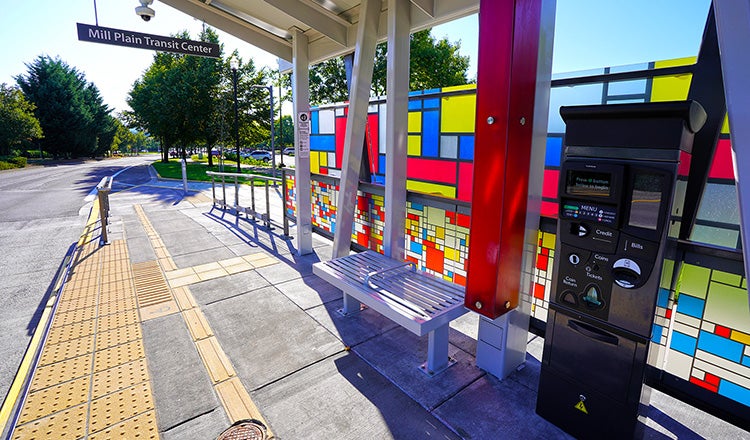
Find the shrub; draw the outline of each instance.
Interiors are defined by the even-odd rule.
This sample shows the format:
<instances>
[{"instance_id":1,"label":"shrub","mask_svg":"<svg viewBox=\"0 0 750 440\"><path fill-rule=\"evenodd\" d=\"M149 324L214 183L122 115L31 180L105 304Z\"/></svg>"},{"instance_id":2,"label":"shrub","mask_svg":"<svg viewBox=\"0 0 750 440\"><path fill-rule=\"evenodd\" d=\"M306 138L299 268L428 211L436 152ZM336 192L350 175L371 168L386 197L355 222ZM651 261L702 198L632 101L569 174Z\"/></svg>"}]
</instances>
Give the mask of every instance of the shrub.
<instances>
[{"instance_id":1,"label":"shrub","mask_svg":"<svg viewBox=\"0 0 750 440\"><path fill-rule=\"evenodd\" d=\"M27 163L27 158L22 156L18 156L10 158L9 162L19 168L23 168L26 167Z\"/></svg>"}]
</instances>

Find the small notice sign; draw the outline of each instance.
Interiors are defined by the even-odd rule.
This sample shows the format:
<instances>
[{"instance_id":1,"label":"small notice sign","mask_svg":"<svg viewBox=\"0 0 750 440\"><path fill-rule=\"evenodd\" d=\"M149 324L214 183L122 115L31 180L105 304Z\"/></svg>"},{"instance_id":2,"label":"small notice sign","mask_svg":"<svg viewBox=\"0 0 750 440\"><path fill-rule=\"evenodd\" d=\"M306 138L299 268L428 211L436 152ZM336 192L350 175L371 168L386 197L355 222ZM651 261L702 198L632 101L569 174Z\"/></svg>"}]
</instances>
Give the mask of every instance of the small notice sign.
<instances>
[{"instance_id":1,"label":"small notice sign","mask_svg":"<svg viewBox=\"0 0 750 440\"><path fill-rule=\"evenodd\" d=\"M132 31L82 24L77 22L78 40L84 41L144 49L215 58L220 58L220 49L218 44L213 43L147 34Z\"/></svg>"},{"instance_id":2,"label":"small notice sign","mask_svg":"<svg viewBox=\"0 0 750 440\"><path fill-rule=\"evenodd\" d=\"M588 412L582 399L575 405L575 408L582 412L586 414L588 414Z\"/></svg>"},{"instance_id":3,"label":"small notice sign","mask_svg":"<svg viewBox=\"0 0 750 440\"><path fill-rule=\"evenodd\" d=\"M309 112L299 112L297 119L297 127L299 143L298 155L302 158L309 158L310 150L310 117Z\"/></svg>"}]
</instances>

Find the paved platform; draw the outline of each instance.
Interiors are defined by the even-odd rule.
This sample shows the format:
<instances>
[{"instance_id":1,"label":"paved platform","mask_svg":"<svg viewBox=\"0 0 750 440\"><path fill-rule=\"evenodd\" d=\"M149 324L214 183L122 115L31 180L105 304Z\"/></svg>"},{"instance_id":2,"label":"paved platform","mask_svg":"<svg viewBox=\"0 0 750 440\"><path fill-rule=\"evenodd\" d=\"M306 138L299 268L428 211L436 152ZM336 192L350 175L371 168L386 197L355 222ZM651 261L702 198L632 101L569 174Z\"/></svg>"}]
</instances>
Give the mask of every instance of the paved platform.
<instances>
[{"instance_id":1,"label":"paved platform","mask_svg":"<svg viewBox=\"0 0 750 440\"><path fill-rule=\"evenodd\" d=\"M530 334L525 367L501 381L475 367L477 315L468 313L450 326L450 354L458 363L432 379L417 369L426 356L427 338L419 338L369 309L348 318L336 312L342 305L341 292L312 274L312 263L330 258L331 242L315 235L313 255L297 256L293 239L283 236L280 226L270 229L211 207L210 188L184 194L179 188L153 184L124 189L111 195L110 244L99 247L96 223L85 230L64 285L49 306L49 330L38 337L41 352L27 367L31 374L27 387L18 393L19 408L12 419L12 439L53 438L101 439L108 438L214 439L234 421L251 418L264 422L275 439L565 439L569 436L534 413L543 340ZM750 439L749 433L654 390L645 423L644 439L680 438ZM281 221L281 199L273 200L272 219Z\"/></svg>"}]
</instances>

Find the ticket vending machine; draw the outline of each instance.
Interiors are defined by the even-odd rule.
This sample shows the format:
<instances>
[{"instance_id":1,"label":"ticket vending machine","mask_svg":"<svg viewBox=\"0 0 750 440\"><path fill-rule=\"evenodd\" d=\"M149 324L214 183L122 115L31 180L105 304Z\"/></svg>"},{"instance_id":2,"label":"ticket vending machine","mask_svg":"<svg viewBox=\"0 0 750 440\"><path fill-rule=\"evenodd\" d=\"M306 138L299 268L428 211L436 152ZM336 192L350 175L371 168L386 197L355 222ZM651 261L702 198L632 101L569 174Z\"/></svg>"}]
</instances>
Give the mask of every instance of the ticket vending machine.
<instances>
[{"instance_id":1,"label":"ticket vending machine","mask_svg":"<svg viewBox=\"0 0 750 440\"><path fill-rule=\"evenodd\" d=\"M566 123L565 146L559 181L559 211L552 285L537 403L537 413L577 438L633 438L638 424L639 405L649 400L643 382L664 256L677 244L671 231L678 231L684 196L684 183L677 178L689 168L693 136L705 122L706 114L698 102L680 102L564 107L559 110Z\"/></svg>"}]
</instances>

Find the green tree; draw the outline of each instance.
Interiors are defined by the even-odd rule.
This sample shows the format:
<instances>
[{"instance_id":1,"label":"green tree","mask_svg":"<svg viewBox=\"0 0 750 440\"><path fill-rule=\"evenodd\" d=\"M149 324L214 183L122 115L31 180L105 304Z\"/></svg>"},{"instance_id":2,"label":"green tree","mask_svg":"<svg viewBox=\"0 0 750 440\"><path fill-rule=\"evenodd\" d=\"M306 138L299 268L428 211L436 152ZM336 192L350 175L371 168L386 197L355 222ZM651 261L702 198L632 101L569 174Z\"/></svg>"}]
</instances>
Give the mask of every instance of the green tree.
<instances>
[{"instance_id":1,"label":"green tree","mask_svg":"<svg viewBox=\"0 0 750 440\"><path fill-rule=\"evenodd\" d=\"M110 110L103 102L98 90L94 84L86 82L84 74L57 58L53 59L47 56L40 56L32 63L27 65L28 71L26 76L20 75L15 79L27 98L36 106L35 113L45 134L41 142L42 147L55 156L93 156L100 149L99 137L106 134L111 128L109 116Z\"/></svg>"},{"instance_id":2,"label":"green tree","mask_svg":"<svg viewBox=\"0 0 750 440\"><path fill-rule=\"evenodd\" d=\"M469 65L469 57L459 55L460 42L452 43L445 38L437 40L430 34L430 29L412 33L410 37L410 90L421 90L466 84L470 82L467 78L467 72ZM342 58L334 58L312 67L310 71L310 81L311 103L317 105L324 103L340 102L348 100L344 63ZM376 52L371 91L374 96L386 95L387 69L387 43L380 43L376 48Z\"/></svg>"},{"instance_id":3,"label":"green tree","mask_svg":"<svg viewBox=\"0 0 750 440\"><path fill-rule=\"evenodd\" d=\"M127 101L133 111L127 115L132 125L142 128L162 140L162 160L166 162L171 148L179 145L184 156L186 152L186 147L204 139L209 130L210 119L216 110L218 89L221 82L221 60L216 59L161 52L154 54L154 60L142 77L134 83ZM212 29L205 29L200 36L201 41L218 42L218 36ZM185 32L176 36L180 38L190 38L189 34Z\"/></svg>"},{"instance_id":4,"label":"green tree","mask_svg":"<svg viewBox=\"0 0 750 440\"><path fill-rule=\"evenodd\" d=\"M39 122L34 115L35 105L27 101L20 89L14 87L10 87L4 83L0 85L0 155L10 155L11 151L14 147L20 146L22 142L40 138L42 137L42 130Z\"/></svg>"}]
</instances>

